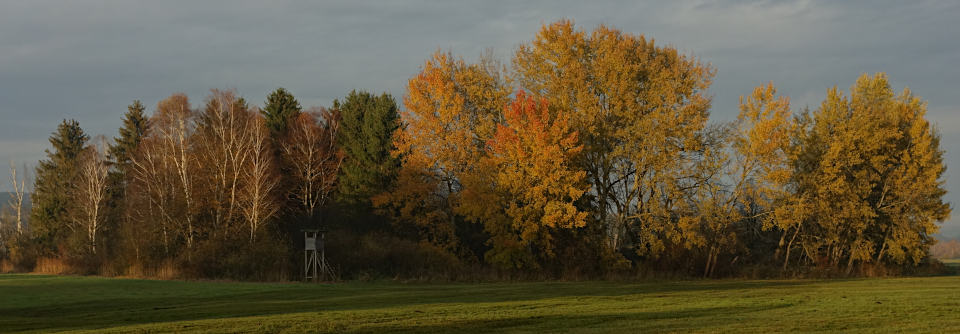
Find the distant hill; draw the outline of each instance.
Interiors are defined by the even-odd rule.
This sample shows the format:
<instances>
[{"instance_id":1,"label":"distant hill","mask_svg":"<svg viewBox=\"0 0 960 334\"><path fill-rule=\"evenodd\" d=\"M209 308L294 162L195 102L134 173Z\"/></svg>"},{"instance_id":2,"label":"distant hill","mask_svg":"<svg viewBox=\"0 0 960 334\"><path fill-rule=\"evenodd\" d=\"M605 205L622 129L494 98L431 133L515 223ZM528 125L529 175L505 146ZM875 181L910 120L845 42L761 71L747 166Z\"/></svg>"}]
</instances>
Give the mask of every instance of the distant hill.
<instances>
[{"instance_id":1,"label":"distant hill","mask_svg":"<svg viewBox=\"0 0 960 334\"><path fill-rule=\"evenodd\" d=\"M960 258L960 240L953 239L951 240L941 240L930 248L930 255L935 258L942 259L951 259Z\"/></svg>"},{"instance_id":2,"label":"distant hill","mask_svg":"<svg viewBox=\"0 0 960 334\"><path fill-rule=\"evenodd\" d=\"M3 207L7 206L10 201L14 196L15 195L11 192L0 192L0 207ZM31 207L30 206L30 195L29 193L24 195L24 206L27 208Z\"/></svg>"}]
</instances>

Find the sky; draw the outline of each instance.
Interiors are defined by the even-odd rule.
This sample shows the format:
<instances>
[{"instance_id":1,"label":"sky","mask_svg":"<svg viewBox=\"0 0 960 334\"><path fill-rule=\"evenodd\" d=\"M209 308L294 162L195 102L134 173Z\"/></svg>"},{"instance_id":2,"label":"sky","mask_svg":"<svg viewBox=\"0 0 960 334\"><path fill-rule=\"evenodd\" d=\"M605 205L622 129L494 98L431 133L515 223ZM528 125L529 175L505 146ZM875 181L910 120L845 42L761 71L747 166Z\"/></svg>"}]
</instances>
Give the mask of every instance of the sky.
<instances>
[{"instance_id":1,"label":"sky","mask_svg":"<svg viewBox=\"0 0 960 334\"><path fill-rule=\"evenodd\" d=\"M960 203L960 79L960 1L579 1L308 1L0 1L0 162L35 165L49 146L47 138L63 118L76 119L89 135L115 136L127 104L139 98L152 111L159 100L176 92L187 93L198 106L211 88L234 88L249 101L262 104L269 92L280 86L292 91L304 106L326 106L355 89L389 93L402 100L407 82L434 51L445 50L474 60L487 48L506 63L517 46L532 39L541 26L565 17L587 31L602 23L632 34L641 34L712 64L718 72L709 92L713 97L712 120L723 121L735 118L739 96L751 93L752 87L773 81L780 93L791 97L792 107L815 109L833 85L846 91L862 73L887 72L896 91L908 87L928 102L928 117L943 134L942 147L946 150L948 202ZM942 234L960 237L960 217L945 222ZM11 188L3 181L0 192Z\"/></svg>"}]
</instances>

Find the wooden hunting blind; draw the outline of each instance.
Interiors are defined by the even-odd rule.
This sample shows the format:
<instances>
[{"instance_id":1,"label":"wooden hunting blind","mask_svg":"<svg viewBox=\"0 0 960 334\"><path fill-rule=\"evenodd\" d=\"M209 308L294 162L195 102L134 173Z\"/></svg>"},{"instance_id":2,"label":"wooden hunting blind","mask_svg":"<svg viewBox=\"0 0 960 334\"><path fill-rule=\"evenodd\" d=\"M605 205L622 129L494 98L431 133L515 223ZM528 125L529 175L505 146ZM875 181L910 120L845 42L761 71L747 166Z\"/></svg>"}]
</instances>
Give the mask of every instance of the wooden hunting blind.
<instances>
[{"instance_id":1,"label":"wooden hunting blind","mask_svg":"<svg viewBox=\"0 0 960 334\"><path fill-rule=\"evenodd\" d=\"M327 261L325 256L324 241L326 230L318 229L303 229L305 239L304 256L304 280L311 280L315 282L319 280L335 280L335 275L333 269Z\"/></svg>"}]
</instances>

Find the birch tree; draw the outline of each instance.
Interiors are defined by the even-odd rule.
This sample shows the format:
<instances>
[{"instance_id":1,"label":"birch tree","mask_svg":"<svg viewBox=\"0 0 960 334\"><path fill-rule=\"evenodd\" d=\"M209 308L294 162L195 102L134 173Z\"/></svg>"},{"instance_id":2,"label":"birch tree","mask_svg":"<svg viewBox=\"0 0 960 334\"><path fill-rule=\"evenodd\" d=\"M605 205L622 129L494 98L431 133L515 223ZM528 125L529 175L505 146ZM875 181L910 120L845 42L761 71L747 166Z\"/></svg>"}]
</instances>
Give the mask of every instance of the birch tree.
<instances>
[{"instance_id":1,"label":"birch tree","mask_svg":"<svg viewBox=\"0 0 960 334\"><path fill-rule=\"evenodd\" d=\"M16 235L20 238L23 234L23 208L25 191L26 175L21 174L18 178L17 169L13 161L10 161L10 178L11 185L14 190L8 204L12 208L14 217L13 225ZM23 172L26 172L25 167Z\"/></svg>"},{"instance_id":2,"label":"birch tree","mask_svg":"<svg viewBox=\"0 0 960 334\"><path fill-rule=\"evenodd\" d=\"M257 115L248 124L250 152L244 175L243 199L244 203L243 212L249 228L249 242L254 242L258 231L278 212L280 205L276 196L278 181L273 153L270 146L270 133L262 116Z\"/></svg>"},{"instance_id":3,"label":"birch tree","mask_svg":"<svg viewBox=\"0 0 960 334\"><path fill-rule=\"evenodd\" d=\"M290 197L295 199L300 210L311 220L321 207L325 204L336 187L337 176L344 158L342 151L337 148L336 141L340 125L338 109L312 109L299 114L291 122L288 129L288 136L281 146L282 155L292 173L291 177L294 184L288 191Z\"/></svg>"},{"instance_id":4,"label":"birch tree","mask_svg":"<svg viewBox=\"0 0 960 334\"><path fill-rule=\"evenodd\" d=\"M250 133L248 129L251 116L243 99L237 97L233 91L213 89L207 99L205 108L199 119L197 133L202 139L197 142L201 164L211 177L203 178L201 190L209 202L207 206L212 209L213 222L210 230L214 237L233 225L238 207L238 191L244 167L250 154Z\"/></svg>"},{"instance_id":5,"label":"birch tree","mask_svg":"<svg viewBox=\"0 0 960 334\"><path fill-rule=\"evenodd\" d=\"M187 96L183 94L175 94L159 102L156 111L150 120L151 126L141 145L141 149L133 160L138 186L148 200L147 209L138 216L147 220L159 219L165 254L170 254L174 234L183 238L188 248L192 248L194 235L193 216L194 212L193 191L196 162L189 139L193 132L193 116Z\"/></svg>"},{"instance_id":6,"label":"birch tree","mask_svg":"<svg viewBox=\"0 0 960 334\"><path fill-rule=\"evenodd\" d=\"M91 254L97 254L98 237L104 228L106 216L107 191L108 175L109 170L104 152L104 146L90 145L85 149L80 161L78 176L75 186L76 214L72 218L76 228L84 233Z\"/></svg>"}]
</instances>

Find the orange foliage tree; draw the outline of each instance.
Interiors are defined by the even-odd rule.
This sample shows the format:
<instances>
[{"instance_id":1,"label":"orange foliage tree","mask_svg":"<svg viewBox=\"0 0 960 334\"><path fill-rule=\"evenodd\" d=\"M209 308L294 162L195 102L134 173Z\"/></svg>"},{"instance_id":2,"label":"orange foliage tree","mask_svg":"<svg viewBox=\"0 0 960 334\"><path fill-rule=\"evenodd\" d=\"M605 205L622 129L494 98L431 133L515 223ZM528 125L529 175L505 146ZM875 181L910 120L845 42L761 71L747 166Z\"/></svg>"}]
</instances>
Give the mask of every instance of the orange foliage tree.
<instances>
[{"instance_id":1,"label":"orange foliage tree","mask_svg":"<svg viewBox=\"0 0 960 334\"><path fill-rule=\"evenodd\" d=\"M470 64L447 53L437 52L427 61L419 74L409 80L408 93L403 100L407 110L401 114L403 129L397 132L395 140L396 154L402 158L402 165L395 188L373 198L373 203L397 219L401 229L413 228L421 240L451 251L462 251L455 230L456 224L468 217L484 216L477 205L484 205L483 194L463 190L475 188L466 185L483 182L490 174L475 163L483 157L486 143L492 136L510 92L495 63L485 60L478 64ZM478 196L465 201L464 197Z\"/></svg>"},{"instance_id":2,"label":"orange foliage tree","mask_svg":"<svg viewBox=\"0 0 960 334\"><path fill-rule=\"evenodd\" d=\"M555 256L551 230L577 228L585 226L587 213L578 209L574 204L586 191L585 172L576 169L572 164L573 159L582 149L577 135L568 124L569 116L563 113L550 114L546 100L533 98L520 90L514 102L507 106L504 115L504 123L498 126L495 136L489 143L490 153L485 160L494 170L493 180L495 191L501 196L508 221L488 220L485 228L490 234L493 248L486 256L487 261L505 267L537 267L537 257L548 258Z\"/></svg>"}]
</instances>

